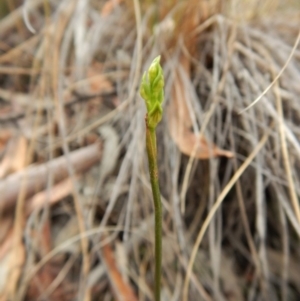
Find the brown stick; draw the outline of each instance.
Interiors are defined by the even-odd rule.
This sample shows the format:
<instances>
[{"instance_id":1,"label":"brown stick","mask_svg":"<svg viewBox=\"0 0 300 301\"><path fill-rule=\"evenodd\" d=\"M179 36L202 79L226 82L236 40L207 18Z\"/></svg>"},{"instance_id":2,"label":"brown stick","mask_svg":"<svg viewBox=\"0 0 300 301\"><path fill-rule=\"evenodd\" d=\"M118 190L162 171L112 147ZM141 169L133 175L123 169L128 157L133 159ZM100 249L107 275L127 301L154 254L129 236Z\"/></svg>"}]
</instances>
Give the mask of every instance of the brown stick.
<instances>
[{"instance_id":1,"label":"brown stick","mask_svg":"<svg viewBox=\"0 0 300 301\"><path fill-rule=\"evenodd\" d=\"M53 179L55 184L68 176L67 162L66 158L63 156L43 164L29 167L22 171L13 174L0 182L0 211L8 208L14 205L17 199L21 187L22 177L28 177L25 194L27 198L44 189L47 184L48 175L52 174ZM91 167L101 159L101 145L98 143L77 150L70 153L70 160L75 172L80 173L85 171Z\"/></svg>"}]
</instances>

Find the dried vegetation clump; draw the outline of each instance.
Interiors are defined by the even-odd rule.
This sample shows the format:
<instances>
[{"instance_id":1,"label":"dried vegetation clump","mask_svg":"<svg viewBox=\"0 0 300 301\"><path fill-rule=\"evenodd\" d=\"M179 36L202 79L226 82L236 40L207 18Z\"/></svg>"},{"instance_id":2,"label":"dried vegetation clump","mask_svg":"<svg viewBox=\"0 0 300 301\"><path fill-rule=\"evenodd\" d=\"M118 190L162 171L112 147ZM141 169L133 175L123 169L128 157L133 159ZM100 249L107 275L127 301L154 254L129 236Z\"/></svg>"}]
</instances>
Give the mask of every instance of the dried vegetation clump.
<instances>
[{"instance_id":1,"label":"dried vegetation clump","mask_svg":"<svg viewBox=\"0 0 300 301\"><path fill-rule=\"evenodd\" d=\"M44 0L0 1L0 300L153 300L153 212L145 149L144 104L137 91L142 72L156 55L161 54L166 83L163 121L158 128L158 150L163 208L163 265L162 300L275 300L300 300L300 264L299 251L300 221L299 197L300 177L300 48L299 44L300 8L297 1L233 1L130 1L122 0L90 1Z\"/></svg>"}]
</instances>

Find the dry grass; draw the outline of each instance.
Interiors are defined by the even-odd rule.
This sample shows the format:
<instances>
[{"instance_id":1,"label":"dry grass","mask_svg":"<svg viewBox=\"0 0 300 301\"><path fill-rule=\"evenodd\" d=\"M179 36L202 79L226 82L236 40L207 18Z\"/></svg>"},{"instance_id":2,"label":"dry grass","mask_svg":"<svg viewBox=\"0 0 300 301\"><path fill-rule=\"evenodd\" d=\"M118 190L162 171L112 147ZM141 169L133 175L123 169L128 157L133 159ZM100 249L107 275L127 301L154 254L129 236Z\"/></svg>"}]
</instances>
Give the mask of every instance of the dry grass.
<instances>
[{"instance_id":1,"label":"dry grass","mask_svg":"<svg viewBox=\"0 0 300 301\"><path fill-rule=\"evenodd\" d=\"M300 26L298 1L228 1L225 6L222 1L166 1L158 6L158 1L108 1L26 0L23 9L17 7L20 1L0 1L0 7L6 6L7 14L0 22L0 181L5 182L10 177L34 164L49 162L62 155L66 157L67 178L57 182L51 171L42 187L33 187L31 195L26 194L27 177L23 177L13 211L5 205L5 199L1 199L0 242L0 300L134 300L153 300L153 210L145 150L144 105L137 91L141 73L156 55L161 54L166 80L165 116L158 130L158 147L163 208L163 265L162 300L284 300L300 299L299 252L300 220L299 202L300 188L300 85L300 47L295 44ZM70 160L75 151L91 144L102 144L101 161L85 173L76 171ZM42 196L46 200L43 208L33 206L32 199ZM18 151L11 151L18 142L25 138L26 144ZM259 95L261 100L245 111ZM186 130L179 140L175 137L182 129Z\"/></svg>"}]
</instances>

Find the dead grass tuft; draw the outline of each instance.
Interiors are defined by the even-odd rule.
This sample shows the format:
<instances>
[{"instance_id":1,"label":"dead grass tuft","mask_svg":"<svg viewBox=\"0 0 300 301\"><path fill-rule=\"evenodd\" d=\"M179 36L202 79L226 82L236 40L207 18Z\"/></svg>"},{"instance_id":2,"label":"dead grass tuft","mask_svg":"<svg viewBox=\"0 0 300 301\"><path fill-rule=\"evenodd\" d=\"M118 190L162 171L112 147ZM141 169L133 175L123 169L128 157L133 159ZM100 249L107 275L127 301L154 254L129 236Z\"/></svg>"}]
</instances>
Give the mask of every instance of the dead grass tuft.
<instances>
[{"instance_id":1,"label":"dead grass tuft","mask_svg":"<svg viewBox=\"0 0 300 301\"><path fill-rule=\"evenodd\" d=\"M298 300L300 296L299 283L300 189L300 104L298 100L300 76L300 46L295 44L299 31L299 4L295 1L234 1L183 1L142 1L60 1L28 0L22 1L0 1L3 16L0 22L0 209L0 300L112 300L153 300L153 211L145 148L144 118L145 108L137 92L141 73L156 55L161 54L166 79L164 119L158 130L158 147L164 220L162 300ZM260 101L245 110L260 96Z\"/></svg>"}]
</instances>

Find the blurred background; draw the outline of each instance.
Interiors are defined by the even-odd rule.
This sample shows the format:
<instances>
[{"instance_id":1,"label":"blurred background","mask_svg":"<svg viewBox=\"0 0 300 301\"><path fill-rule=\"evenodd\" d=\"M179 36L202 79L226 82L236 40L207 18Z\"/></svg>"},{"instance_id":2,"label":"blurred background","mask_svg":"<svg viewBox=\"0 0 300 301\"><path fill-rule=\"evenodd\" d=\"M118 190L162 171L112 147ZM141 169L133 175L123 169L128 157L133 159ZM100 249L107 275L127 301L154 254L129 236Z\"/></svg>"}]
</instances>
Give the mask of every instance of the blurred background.
<instances>
[{"instance_id":1,"label":"blurred background","mask_svg":"<svg viewBox=\"0 0 300 301\"><path fill-rule=\"evenodd\" d=\"M154 255L153 206L145 146L144 103L138 92L141 76L155 56L160 55L165 77L164 117L158 128L158 159L163 208L163 252L162 301L213 301L300 300L300 187L300 1L212 0L156 0L0 0L0 301L18 301L25 300L144 301L153 300Z\"/></svg>"}]
</instances>

